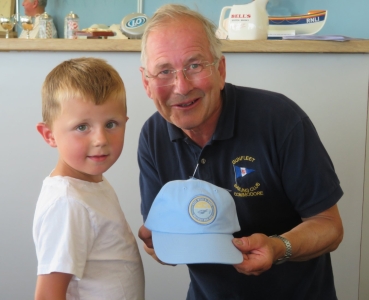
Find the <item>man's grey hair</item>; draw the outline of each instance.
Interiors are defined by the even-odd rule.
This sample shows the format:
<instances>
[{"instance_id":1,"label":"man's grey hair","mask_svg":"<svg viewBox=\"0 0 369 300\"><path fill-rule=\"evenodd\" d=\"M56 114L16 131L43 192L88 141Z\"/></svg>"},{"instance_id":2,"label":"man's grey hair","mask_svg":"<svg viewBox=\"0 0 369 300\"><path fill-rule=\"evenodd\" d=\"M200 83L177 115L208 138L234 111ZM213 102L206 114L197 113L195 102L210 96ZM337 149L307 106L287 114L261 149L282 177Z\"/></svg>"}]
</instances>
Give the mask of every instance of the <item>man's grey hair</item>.
<instances>
[{"instance_id":1,"label":"man's grey hair","mask_svg":"<svg viewBox=\"0 0 369 300\"><path fill-rule=\"evenodd\" d=\"M206 34L207 38L209 42L210 51L213 56L214 60L218 60L222 57L221 47L222 45L220 40L216 36L216 31L217 27L208 19L201 14L196 11L192 10L185 6L177 4L167 4L162 6L154 13L153 17L149 20L146 28L142 37L141 48L141 60L142 66L146 66L147 59L146 50L146 45L148 37L151 32L157 28L161 26L165 26L169 20L174 20L182 18L191 18L196 20L200 22Z\"/></svg>"},{"instance_id":2,"label":"man's grey hair","mask_svg":"<svg viewBox=\"0 0 369 300\"><path fill-rule=\"evenodd\" d=\"M47 0L38 0L39 6L46 7L47 3Z\"/></svg>"},{"instance_id":3,"label":"man's grey hair","mask_svg":"<svg viewBox=\"0 0 369 300\"><path fill-rule=\"evenodd\" d=\"M47 0L38 0L38 6L43 7L45 8L47 5ZM31 0L32 4L35 0Z\"/></svg>"}]
</instances>

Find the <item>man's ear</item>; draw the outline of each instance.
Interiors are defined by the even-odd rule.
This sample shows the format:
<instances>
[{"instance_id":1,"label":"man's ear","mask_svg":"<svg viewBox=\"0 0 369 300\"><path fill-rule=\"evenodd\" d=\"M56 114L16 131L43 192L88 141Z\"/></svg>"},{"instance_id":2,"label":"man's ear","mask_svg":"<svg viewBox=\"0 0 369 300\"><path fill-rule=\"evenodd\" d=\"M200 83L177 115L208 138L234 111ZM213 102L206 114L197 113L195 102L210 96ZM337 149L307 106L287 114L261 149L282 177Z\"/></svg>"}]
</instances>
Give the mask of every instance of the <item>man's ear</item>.
<instances>
[{"instance_id":1,"label":"man's ear","mask_svg":"<svg viewBox=\"0 0 369 300\"><path fill-rule=\"evenodd\" d=\"M218 63L218 67L217 71L219 72L220 80L219 79L220 86L221 91L224 88L226 76L226 63L224 55L223 55Z\"/></svg>"},{"instance_id":2,"label":"man's ear","mask_svg":"<svg viewBox=\"0 0 369 300\"><path fill-rule=\"evenodd\" d=\"M41 135L46 142L48 144L52 147L57 147L57 145L53 134L52 131L45 123L41 122L36 125L37 130Z\"/></svg>"},{"instance_id":3,"label":"man's ear","mask_svg":"<svg viewBox=\"0 0 369 300\"><path fill-rule=\"evenodd\" d=\"M151 90L149 84L148 78L145 75L145 69L142 67L140 67L140 70L142 78L142 82L146 92L149 98L151 98Z\"/></svg>"},{"instance_id":4,"label":"man's ear","mask_svg":"<svg viewBox=\"0 0 369 300\"><path fill-rule=\"evenodd\" d=\"M33 8L34 8L38 7L39 1L38 0L34 0L32 3Z\"/></svg>"}]
</instances>

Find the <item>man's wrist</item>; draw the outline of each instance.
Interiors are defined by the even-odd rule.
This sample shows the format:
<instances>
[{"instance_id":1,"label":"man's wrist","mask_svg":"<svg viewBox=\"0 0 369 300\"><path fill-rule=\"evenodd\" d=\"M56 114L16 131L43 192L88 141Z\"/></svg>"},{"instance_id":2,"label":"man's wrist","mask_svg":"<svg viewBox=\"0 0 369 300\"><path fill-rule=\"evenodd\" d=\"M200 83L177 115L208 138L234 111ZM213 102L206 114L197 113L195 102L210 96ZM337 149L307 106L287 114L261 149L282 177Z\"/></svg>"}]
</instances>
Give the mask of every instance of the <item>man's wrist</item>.
<instances>
[{"instance_id":1,"label":"man's wrist","mask_svg":"<svg viewBox=\"0 0 369 300\"><path fill-rule=\"evenodd\" d=\"M280 264L281 264L289 260L292 255L292 246L288 239L279 235L273 235L268 237L272 238L276 238L281 240L284 244L286 248L284 256L278 259L273 263L277 265Z\"/></svg>"}]
</instances>

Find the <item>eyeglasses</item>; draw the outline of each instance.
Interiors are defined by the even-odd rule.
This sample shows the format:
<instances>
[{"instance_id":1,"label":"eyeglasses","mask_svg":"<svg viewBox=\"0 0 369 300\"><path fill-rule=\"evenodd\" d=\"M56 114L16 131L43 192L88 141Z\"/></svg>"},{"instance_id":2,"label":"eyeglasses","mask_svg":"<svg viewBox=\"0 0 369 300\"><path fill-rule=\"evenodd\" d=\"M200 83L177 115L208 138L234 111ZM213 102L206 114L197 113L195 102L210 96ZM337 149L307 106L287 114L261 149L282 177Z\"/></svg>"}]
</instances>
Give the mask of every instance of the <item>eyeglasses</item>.
<instances>
[{"instance_id":1,"label":"eyeglasses","mask_svg":"<svg viewBox=\"0 0 369 300\"><path fill-rule=\"evenodd\" d=\"M184 68L179 70L171 69L167 69L161 71L155 75L150 75L150 76L145 73L145 77L152 79L155 86L159 87L173 85L177 77L177 72L182 71L186 79L192 81L208 77L212 75L212 70L211 66L215 65L216 61L212 63L205 61L198 63L192 63Z\"/></svg>"}]
</instances>

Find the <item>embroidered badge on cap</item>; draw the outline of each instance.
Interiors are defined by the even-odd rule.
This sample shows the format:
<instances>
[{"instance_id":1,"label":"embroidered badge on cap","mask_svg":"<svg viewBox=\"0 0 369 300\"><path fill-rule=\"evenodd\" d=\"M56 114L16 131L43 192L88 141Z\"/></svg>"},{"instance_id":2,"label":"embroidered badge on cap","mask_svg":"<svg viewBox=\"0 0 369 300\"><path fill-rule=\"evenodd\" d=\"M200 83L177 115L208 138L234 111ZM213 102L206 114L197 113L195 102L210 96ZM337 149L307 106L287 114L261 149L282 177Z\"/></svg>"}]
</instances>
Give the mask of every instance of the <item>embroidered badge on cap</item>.
<instances>
[{"instance_id":1,"label":"embroidered badge on cap","mask_svg":"<svg viewBox=\"0 0 369 300\"><path fill-rule=\"evenodd\" d=\"M216 216L217 211L216 206L213 200L212 201L209 197L203 196L198 196L191 201L189 207L189 213L192 219L196 222L200 224L209 224L213 222Z\"/></svg>"}]
</instances>

